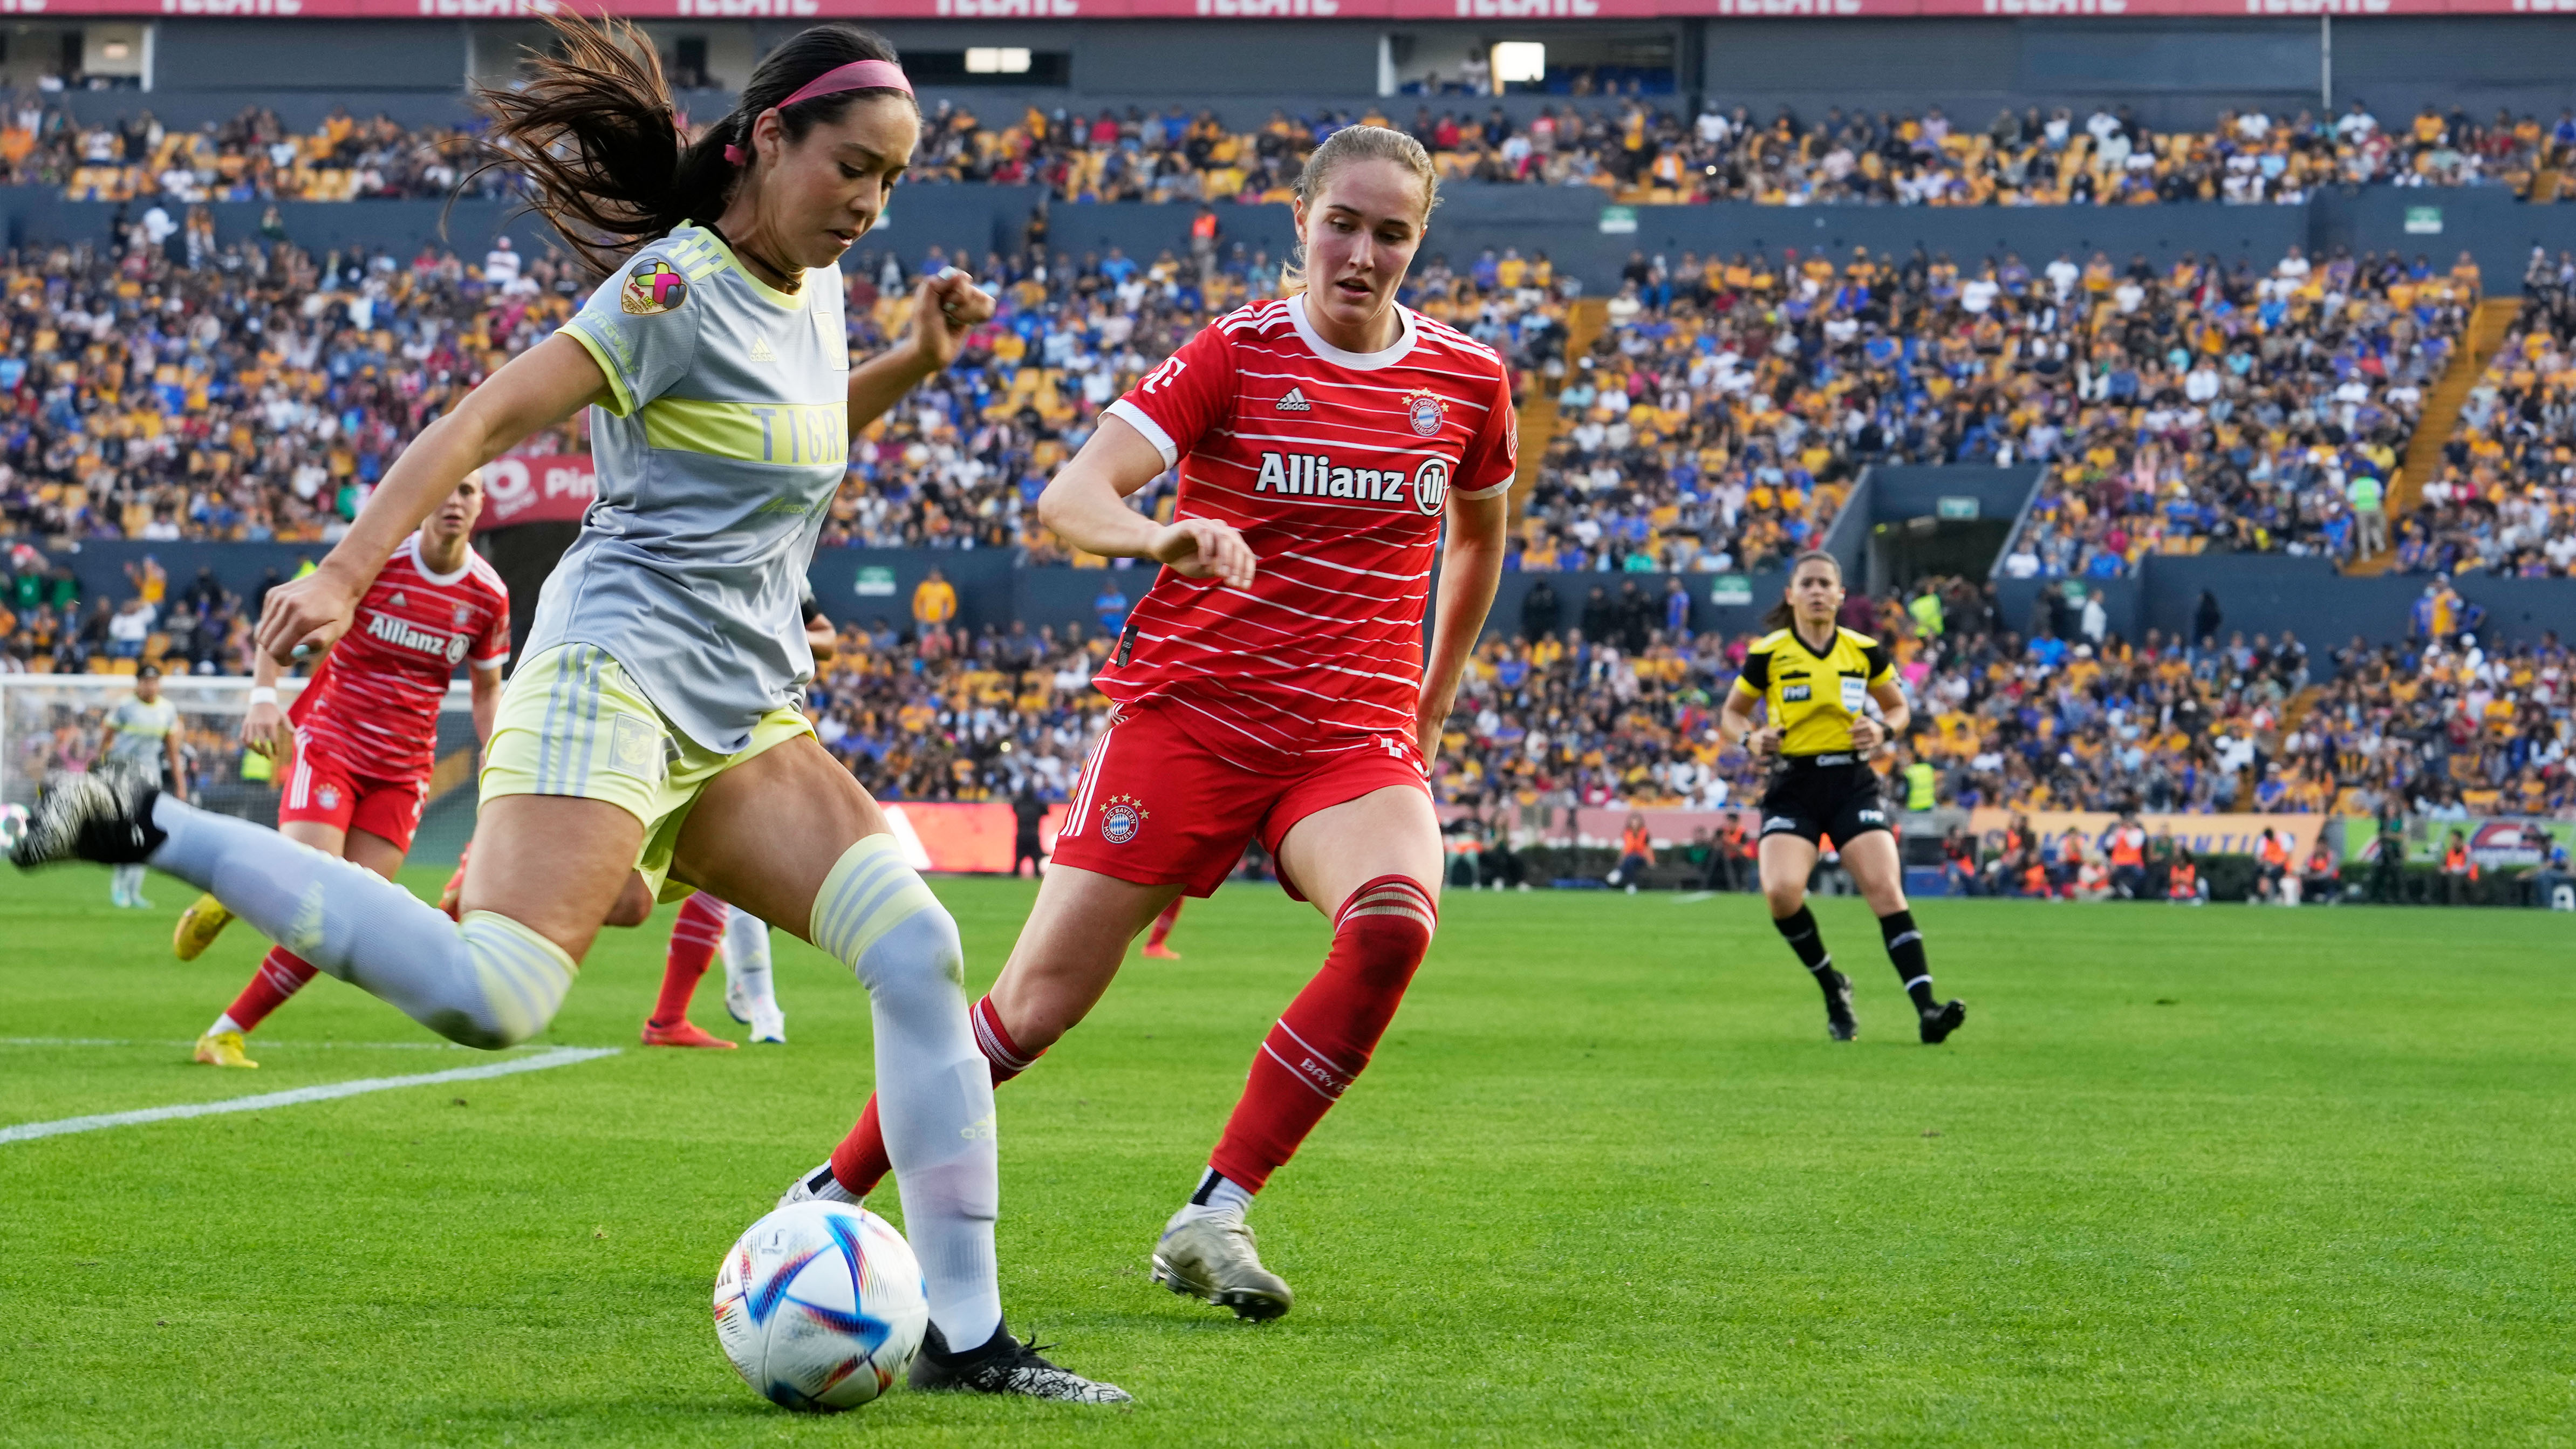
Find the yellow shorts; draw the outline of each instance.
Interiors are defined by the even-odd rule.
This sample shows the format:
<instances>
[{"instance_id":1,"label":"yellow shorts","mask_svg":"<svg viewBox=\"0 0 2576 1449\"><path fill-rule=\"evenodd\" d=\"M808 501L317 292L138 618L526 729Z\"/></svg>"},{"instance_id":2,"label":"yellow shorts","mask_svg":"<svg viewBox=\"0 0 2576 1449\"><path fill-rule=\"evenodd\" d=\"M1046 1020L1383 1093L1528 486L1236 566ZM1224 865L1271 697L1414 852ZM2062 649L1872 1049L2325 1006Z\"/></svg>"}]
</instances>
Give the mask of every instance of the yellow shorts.
<instances>
[{"instance_id":1,"label":"yellow shorts","mask_svg":"<svg viewBox=\"0 0 2576 1449\"><path fill-rule=\"evenodd\" d=\"M666 883L678 835L697 796L716 776L800 734L812 734L810 723L796 709L775 708L756 722L748 746L730 755L705 749L678 733L630 680L615 659L593 645L571 644L550 648L520 665L503 695L478 781L481 800L511 795L565 796L610 802L636 816L646 832L636 867L663 901L687 895L691 888Z\"/></svg>"}]
</instances>

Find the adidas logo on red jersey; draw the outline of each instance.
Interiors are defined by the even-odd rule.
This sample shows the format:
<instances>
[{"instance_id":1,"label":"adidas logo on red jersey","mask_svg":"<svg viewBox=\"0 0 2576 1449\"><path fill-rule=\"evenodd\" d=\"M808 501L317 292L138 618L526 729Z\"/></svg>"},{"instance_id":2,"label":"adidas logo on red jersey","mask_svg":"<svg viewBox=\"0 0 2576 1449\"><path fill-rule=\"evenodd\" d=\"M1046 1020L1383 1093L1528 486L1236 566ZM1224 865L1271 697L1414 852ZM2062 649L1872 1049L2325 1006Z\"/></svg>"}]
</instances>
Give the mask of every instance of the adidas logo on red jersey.
<instances>
[{"instance_id":1,"label":"adidas logo on red jersey","mask_svg":"<svg viewBox=\"0 0 2576 1449\"><path fill-rule=\"evenodd\" d=\"M1402 471L1337 466L1328 455L1263 453L1254 492L1291 496L1391 503L1409 503L1420 513L1437 516L1444 503L1453 464L1447 458L1434 457L1424 460L1409 479Z\"/></svg>"},{"instance_id":2,"label":"adidas logo on red jersey","mask_svg":"<svg viewBox=\"0 0 2576 1449\"><path fill-rule=\"evenodd\" d=\"M1276 411L1311 411L1312 405L1299 388L1293 385L1291 389L1274 404Z\"/></svg>"}]
</instances>

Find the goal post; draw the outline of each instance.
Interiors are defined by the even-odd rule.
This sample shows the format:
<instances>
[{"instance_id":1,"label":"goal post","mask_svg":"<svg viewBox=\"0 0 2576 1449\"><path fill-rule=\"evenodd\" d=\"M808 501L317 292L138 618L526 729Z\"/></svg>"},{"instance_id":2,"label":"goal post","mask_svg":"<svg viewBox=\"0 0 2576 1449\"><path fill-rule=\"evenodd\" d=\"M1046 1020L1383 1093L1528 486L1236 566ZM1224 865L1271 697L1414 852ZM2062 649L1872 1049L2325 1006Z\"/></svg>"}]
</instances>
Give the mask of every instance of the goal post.
<instances>
[{"instance_id":1,"label":"goal post","mask_svg":"<svg viewBox=\"0 0 2576 1449\"><path fill-rule=\"evenodd\" d=\"M89 768L96 761L107 713L135 692L132 676L108 674L0 674L0 801L32 806L43 778L55 770ZM178 738L189 769L192 804L274 827L285 770L242 748L239 731L249 706L247 677L163 676L161 691L179 710ZM450 863L471 836L475 810L475 736L467 685L451 684L437 720L437 759L427 804L409 858L419 864ZM306 681L286 678L278 683L281 703L291 703Z\"/></svg>"}]
</instances>

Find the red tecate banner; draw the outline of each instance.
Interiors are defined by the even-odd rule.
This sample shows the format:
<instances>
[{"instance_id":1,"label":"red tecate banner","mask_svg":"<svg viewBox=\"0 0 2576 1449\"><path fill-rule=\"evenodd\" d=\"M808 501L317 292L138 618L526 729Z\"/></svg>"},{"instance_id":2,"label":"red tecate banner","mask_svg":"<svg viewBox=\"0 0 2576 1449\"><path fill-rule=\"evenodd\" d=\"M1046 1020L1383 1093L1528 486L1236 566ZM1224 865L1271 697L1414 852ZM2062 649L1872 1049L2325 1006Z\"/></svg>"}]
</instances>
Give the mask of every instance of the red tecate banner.
<instances>
[{"instance_id":1,"label":"red tecate banner","mask_svg":"<svg viewBox=\"0 0 2576 1449\"><path fill-rule=\"evenodd\" d=\"M476 525L477 532L523 523L550 521L579 521L597 493L597 480L590 456L505 456L482 469L486 503Z\"/></svg>"},{"instance_id":2,"label":"red tecate banner","mask_svg":"<svg viewBox=\"0 0 2576 1449\"><path fill-rule=\"evenodd\" d=\"M2064 18L2358 16L2452 14L2576 14L2576 0L584 0L579 8L641 19L986 19L1012 21L1052 19L1353 19L1523 21L1713 17L1763 18L2018 17ZM495 18L540 16L558 8L551 0L0 0L0 14L178 16L244 18Z\"/></svg>"},{"instance_id":3,"label":"red tecate banner","mask_svg":"<svg viewBox=\"0 0 2576 1449\"><path fill-rule=\"evenodd\" d=\"M881 802L897 844L914 870L960 873L1008 873L1014 868L1016 819L1012 806L1002 803L915 803ZM1040 850L1051 852L1066 811L1063 804L1049 807L1039 826Z\"/></svg>"}]
</instances>

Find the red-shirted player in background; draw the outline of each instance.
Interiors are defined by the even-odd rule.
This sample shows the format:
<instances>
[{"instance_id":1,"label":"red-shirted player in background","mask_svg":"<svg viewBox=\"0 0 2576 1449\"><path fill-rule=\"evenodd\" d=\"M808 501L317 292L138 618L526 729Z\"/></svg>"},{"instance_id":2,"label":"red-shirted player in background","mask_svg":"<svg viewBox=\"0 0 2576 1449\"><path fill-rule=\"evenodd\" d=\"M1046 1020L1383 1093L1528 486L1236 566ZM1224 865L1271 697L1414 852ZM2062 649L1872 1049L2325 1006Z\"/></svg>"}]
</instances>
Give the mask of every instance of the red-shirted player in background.
<instances>
[{"instance_id":1,"label":"red-shirted player in background","mask_svg":"<svg viewBox=\"0 0 2576 1449\"><path fill-rule=\"evenodd\" d=\"M508 592L498 574L469 547L484 496L479 478L468 477L389 561L360 603L348 633L332 648L289 710L276 703L277 666L263 650L257 656L243 736L246 747L277 759L293 739L293 765L285 776L279 812L280 833L389 878L401 866L420 818L436 756L437 718L455 666L468 664L477 739L488 737L511 645ZM242 1038L315 976L316 968L275 945L231 1007L217 1018L195 1045L195 1062L224 1067L253 1067ZM182 914L173 946L181 960L194 959L210 945L232 916L209 894Z\"/></svg>"},{"instance_id":2,"label":"red-shirted player in background","mask_svg":"<svg viewBox=\"0 0 2576 1449\"><path fill-rule=\"evenodd\" d=\"M1118 704L1080 783L1026 930L972 1023L998 1083L1027 1068L1106 992L1134 935L1181 895L1210 895L1256 836L1274 856L1283 885L1333 920L1330 954L1254 1055L1248 1084L1197 1186L1155 1246L1155 1281L1253 1319L1284 1314L1293 1295L1258 1259L1244 1209L1369 1061L1432 937L1444 855L1426 769L1499 580L1516 443L1507 367L1486 347L1394 301L1426 228L1437 181L1425 149L1402 133L1363 124L1338 131L1313 154L1297 187L1303 294L1244 307L1205 329L1105 413L1096 433L1040 498L1041 517L1070 547L1164 563L1096 681ZM791 1186L788 1197L861 1197L889 1170L872 1103L832 1159ZM1123 501L1174 466L1182 479L1172 524L1158 525ZM1449 527L1428 667L1420 638L1444 514Z\"/></svg>"}]
</instances>

